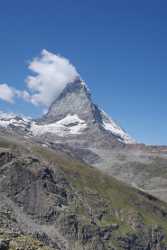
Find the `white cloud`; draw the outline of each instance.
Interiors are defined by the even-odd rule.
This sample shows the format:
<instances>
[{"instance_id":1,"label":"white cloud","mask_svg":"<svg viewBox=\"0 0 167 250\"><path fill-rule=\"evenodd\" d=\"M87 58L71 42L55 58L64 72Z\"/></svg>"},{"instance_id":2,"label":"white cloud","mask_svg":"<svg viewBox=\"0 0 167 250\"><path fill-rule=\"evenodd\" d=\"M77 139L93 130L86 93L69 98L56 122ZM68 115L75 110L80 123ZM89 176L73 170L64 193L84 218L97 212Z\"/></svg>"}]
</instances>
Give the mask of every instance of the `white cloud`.
<instances>
[{"instance_id":1,"label":"white cloud","mask_svg":"<svg viewBox=\"0 0 167 250\"><path fill-rule=\"evenodd\" d=\"M36 75L32 76L28 76L26 80L28 89L29 89L32 95L31 96L31 102L34 104L45 106L49 106L60 93L69 82L73 82L79 75L76 70L74 66L70 63L68 59L65 58L47 51L48 50L42 50L40 57L34 58L32 62L29 65L29 69Z\"/></svg>"},{"instance_id":2,"label":"white cloud","mask_svg":"<svg viewBox=\"0 0 167 250\"><path fill-rule=\"evenodd\" d=\"M15 90L15 96L18 96L16 97L21 98L28 102L31 102L32 97L30 96L32 95L28 94L30 93L25 90L21 91L19 90Z\"/></svg>"},{"instance_id":3,"label":"white cloud","mask_svg":"<svg viewBox=\"0 0 167 250\"><path fill-rule=\"evenodd\" d=\"M68 83L73 82L79 75L76 69L69 61L69 60L59 55L54 54L44 49L39 57L34 58L30 63L28 68L34 73L26 78L26 90L21 91L13 88L6 84L0 84L0 98L8 102L14 102L14 97L18 97L30 102L35 105L40 105L44 107L48 107L62 91Z\"/></svg>"},{"instance_id":4,"label":"white cloud","mask_svg":"<svg viewBox=\"0 0 167 250\"><path fill-rule=\"evenodd\" d=\"M7 102L12 103L14 102L15 90L9 86L5 83L1 84L0 85L0 99L2 99L2 100Z\"/></svg>"},{"instance_id":5,"label":"white cloud","mask_svg":"<svg viewBox=\"0 0 167 250\"><path fill-rule=\"evenodd\" d=\"M16 97L21 98L29 102L30 102L32 98L28 92L24 90L24 91L17 90L5 83L1 84L0 85L0 99L2 99L2 100L10 103L14 103L14 98Z\"/></svg>"}]
</instances>

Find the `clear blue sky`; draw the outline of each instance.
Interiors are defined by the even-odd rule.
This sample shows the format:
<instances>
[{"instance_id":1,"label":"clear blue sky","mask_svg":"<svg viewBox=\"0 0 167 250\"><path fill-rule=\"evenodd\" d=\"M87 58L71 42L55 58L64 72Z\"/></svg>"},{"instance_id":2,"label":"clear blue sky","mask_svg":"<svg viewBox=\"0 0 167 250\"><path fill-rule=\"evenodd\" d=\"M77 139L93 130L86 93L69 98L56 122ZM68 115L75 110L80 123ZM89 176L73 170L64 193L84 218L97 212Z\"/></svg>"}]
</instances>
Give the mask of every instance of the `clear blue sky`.
<instances>
[{"instance_id":1,"label":"clear blue sky","mask_svg":"<svg viewBox=\"0 0 167 250\"><path fill-rule=\"evenodd\" d=\"M23 0L2 0L0 3L0 83L7 83L19 89L23 89L25 85L24 80L29 73L27 69L27 62L40 53L40 51L44 48L52 52L58 53L68 58L76 66L82 77L87 83L92 92L94 100L117 121L134 137L139 141L151 144L167 144L167 0L118 0L114 1L110 0L44 0L31 0L27 1ZM20 101L13 105L0 101L0 109L22 113L33 116L39 115L40 109L36 108L29 104Z\"/></svg>"}]
</instances>

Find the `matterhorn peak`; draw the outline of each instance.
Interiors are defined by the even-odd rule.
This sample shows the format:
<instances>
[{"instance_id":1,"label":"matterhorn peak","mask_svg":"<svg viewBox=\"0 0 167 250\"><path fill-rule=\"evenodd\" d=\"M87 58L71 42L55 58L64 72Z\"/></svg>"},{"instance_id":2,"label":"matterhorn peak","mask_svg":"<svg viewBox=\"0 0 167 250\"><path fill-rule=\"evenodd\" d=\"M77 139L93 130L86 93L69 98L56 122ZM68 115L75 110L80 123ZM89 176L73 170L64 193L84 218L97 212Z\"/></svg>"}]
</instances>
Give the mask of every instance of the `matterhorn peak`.
<instances>
[{"instance_id":1,"label":"matterhorn peak","mask_svg":"<svg viewBox=\"0 0 167 250\"><path fill-rule=\"evenodd\" d=\"M81 119L83 119L87 121L91 119L93 119L92 114L92 104L91 95L89 90L86 84L83 80L79 79L78 79L73 82L66 85L66 86L60 94L53 102L49 108L47 114L43 117L45 122L54 122L62 119L69 114L72 115L79 115Z\"/></svg>"},{"instance_id":2,"label":"matterhorn peak","mask_svg":"<svg viewBox=\"0 0 167 250\"><path fill-rule=\"evenodd\" d=\"M57 98L53 102L49 108L47 114L45 114L39 122L39 126L45 126L46 129L47 124L57 124L64 121L69 121L70 117L70 123L65 125L69 128L71 126L74 128L76 125L77 132L76 134L87 135L90 133L91 137L93 134L93 139L98 140L99 136L101 137L105 136L108 140L109 137L113 142L113 139L119 143L135 143L135 141L119 126L103 111L96 105L93 103L90 91L87 86L85 82L79 78L73 82L66 85L66 86ZM75 121L77 116L77 120L80 122ZM82 129L80 130L77 129L82 127ZM72 133L74 137L75 134L76 133Z\"/></svg>"},{"instance_id":3,"label":"matterhorn peak","mask_svg":"<svg viewBox=\"0 0 167 250\"><path fill-rule=\"evenodd\" d=\"M75 81L71 82L66 85L62 91L55 99L52 103L47 112L41 119L35 120L28 119L10 114L8 115L1 112L0 115L0 127L11 128L9 129L13 130L18 133L25 133L26 136L37 137L44 136L46 140L53 141L54 143L58 141L61 143L67 143L78 144L78 143L82 146L91 146L92 144L97 145L101 144L105 145L120 144L120 143L127 144L132 144L136 142L102 110L98 106L93 103L90 91L87 86L85 82L80 78L76 78Z\"/></svg>"}]
</instances>

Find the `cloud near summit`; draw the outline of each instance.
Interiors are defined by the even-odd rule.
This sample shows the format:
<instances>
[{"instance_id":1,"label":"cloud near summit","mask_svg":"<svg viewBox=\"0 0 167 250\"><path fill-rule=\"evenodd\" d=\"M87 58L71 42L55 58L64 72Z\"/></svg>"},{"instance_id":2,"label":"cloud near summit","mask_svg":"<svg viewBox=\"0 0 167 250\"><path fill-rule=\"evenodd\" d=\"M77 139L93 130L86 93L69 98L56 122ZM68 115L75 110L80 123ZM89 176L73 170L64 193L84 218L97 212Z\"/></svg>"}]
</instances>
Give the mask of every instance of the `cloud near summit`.
<instances>
[{"instance_id":1,"label":"cloud near summit","mask_svg":"<svg viewBox=\"0 0 167 250\"><path fill-rule=\"evenodd\" d=\"M2 99L4 101L12 103L13 101L14 95L15 97L15 92L12 88L7 85L9 84L4 83L2 84L0 84L0 99Z\"/></svg>"},{"instance_id":2,"label":"cloud near summit","mask_svg":"<svg viewBox=\"0 0 167 250\"><path fill-rule=\"evenodd\" d=\"M17 90L13 88L6 84L0 84L0 99L5 100L3 101L13 102L14 97L18 97L37 105L48 107L61 92L64 88L69 82L73 82L79 75L76 69L69 61L69 60L59 55L54 54L44 49L41 53L39 57L35 57L28 65L29 70L33 73L27 77L25 81L26 83L26 89L23 91Z\"/></svg>"},{"instance_id":3,"label":"cloud near summit","mask_svg":"<svg viewBox=\"0 0 167 250\"><path fill-rule=\"evenodd\" d=\"M46 106L50 105L53 100L57 97L67 84L68 83L73 81L79 76L74 66L70 63L68 59L65 58L55 54L51 53L46 50L43 50L40 57L34 58L32 62L29 64L29 68L34 74L35 72L35 76L28 76L26 80L28 88L32 93L32 103L42 105Z\"/></svg>"}]
</instances>

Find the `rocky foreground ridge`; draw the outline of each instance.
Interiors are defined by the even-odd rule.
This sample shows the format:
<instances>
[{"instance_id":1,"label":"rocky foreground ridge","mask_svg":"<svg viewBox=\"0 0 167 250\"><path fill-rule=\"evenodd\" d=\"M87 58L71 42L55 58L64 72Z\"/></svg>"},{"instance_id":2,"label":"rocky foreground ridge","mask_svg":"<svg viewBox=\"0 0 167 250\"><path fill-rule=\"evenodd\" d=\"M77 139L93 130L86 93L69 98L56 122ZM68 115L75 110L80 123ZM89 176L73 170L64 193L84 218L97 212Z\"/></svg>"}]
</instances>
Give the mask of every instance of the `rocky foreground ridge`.
<instances>
[{"instance_id":1,"label":"rocky foreground ridge","mask_svg":"<svg viewBox=\"0 0 167 250\"><path fill-rule=\"evenodd\" d=\"M77 160L66 154L59 151L50 149L33 142L10 135L3 136L3 132L0 136L0 249L19 250L25 249L34 250L56 249L57 250L111 250L139 249L148 250L167 249L167 205L152 196L145 193L139 190L132 188L92 167Z\"/></svg>"}]
</instances>

